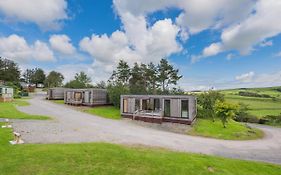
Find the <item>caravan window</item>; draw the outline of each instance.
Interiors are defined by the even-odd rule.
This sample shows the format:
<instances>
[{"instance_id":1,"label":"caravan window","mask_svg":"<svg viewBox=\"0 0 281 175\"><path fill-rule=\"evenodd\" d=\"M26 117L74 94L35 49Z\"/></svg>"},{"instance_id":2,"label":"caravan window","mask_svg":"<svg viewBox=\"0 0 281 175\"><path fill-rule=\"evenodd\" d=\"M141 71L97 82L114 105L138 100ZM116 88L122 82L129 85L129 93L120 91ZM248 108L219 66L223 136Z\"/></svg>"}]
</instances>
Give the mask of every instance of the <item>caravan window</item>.
<instances>
[{"instance_id":1,"label":"caravan window","mask_svg":"<svg viewBox=\"0 0 281 175\"><path fill-rule=\"evenodd\" d=\"M188 107L189 103L188 100L181 100L181 117L184 118L189 118L188 115Z\"/></svg>"},{"instance_id":2,"label":"caravan window","mask_svg":"<svg viewBox=\"0 0 281 175\"><path fill-rule=\"evenodd\" d=\"M140 99L135 99L135 111L140 109Z\"/></svg>"},{"instance_id":3,"label":"caravan window","mask_svg":"<svg viewBox=\"0 0 281 175\"><path fill-rule=\"evenodd\" d=\"M170 100L165 100L164 103L164 116L166 117L170 117L171 113L171 111L170 113L171 109L170 104L171 104Z\"/></svg>"},{"instance_id":4,"label":"caravan window","mask_svg":"<svg viewBox=\"0 0 281 175\"><path fill-rule=\"evenodd\" d=\"M123 111L124 113L128 113L128 99L123 99Z\"/></svg>"}]
</instances>

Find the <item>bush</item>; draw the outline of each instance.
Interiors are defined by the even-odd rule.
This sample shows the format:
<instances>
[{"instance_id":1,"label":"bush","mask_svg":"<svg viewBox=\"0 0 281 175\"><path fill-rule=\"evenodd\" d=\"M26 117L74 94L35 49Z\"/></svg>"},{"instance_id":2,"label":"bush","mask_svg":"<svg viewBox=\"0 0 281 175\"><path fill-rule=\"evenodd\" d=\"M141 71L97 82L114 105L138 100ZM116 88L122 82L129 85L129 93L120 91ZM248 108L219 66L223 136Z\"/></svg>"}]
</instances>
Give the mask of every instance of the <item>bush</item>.
<instances>
[{"instance_id":1,"label":"bush","mask_svg":"<svg viewBox=\"0 0 281 175\"><path fill-rule=\"evenodd\" d=\"M226 128L226 123L227 123L229 119L234 118L239 108L239 106L234 104L218 101L215 104L215 108L216 114L221 120L224 128Z\"/></svg>"},{"instance_id":2,"label":"bush","mask_svg":"<svg viewBox=\"0 0 281 175\"><path fill-rule=\"evenodd\" d=\"M274 115L268 115L263 118L266 119L265 123L280 124L281 124L281 114L276 116Z\"/></svg>"},{"instance_id":3,"label":"bush","mask_svg":"<svg viewBox=\"0 0 281 175\"><path fill-rule=\"evenodd\" d=\"M118 85L109 85L107 88L107 90L110 102L115 106L118 107L120 107L120 95L125 95L129 93L129 89L125 86L121 84L116 84Z\"/></svg>"},{"instance_id":4,"label":"bush","mask_svg":"<svg viewBox=\"0 0 281 175\"><path fill-rule=\"evenodd\" d=\"M281 92L281 87L279 87L275 89L276 91Z\"/></svg>"},{"instance_id":5,"label":"bush","mask_svg":"<svg viewBox=\"0 0 281 175\"><path fill-rule=\"evenodd\" d=\"M242 115L236 115L234 118L235 121L241 122L256 123L260 123L260 119L255 116L249 115L244 116Z\"/></svg>"},{"instance_id":6,"label":"bush","mask_svg":"<svg viewBox=\"0 0 281 175\"><path fill-rule=\"evenodd\" d=\"M243 96L251 97L255 97L268 98L273 98L269 95L265 94L261 94L253 92L241 91L240 92L239 90L238 95Z\"/></svg>"},{"instance_id":7,"label":"bush","mask_svg":"<svg viewBox=\"0 0 281 175\"><path fill-rule=\"evenodd\" d=\"M214 122L215 114L215 103L218 101L224 101L224 95L216 91L208 91L203 93L198 96L198 105L200 110L197 111L199 111L199 115L198 116L202 118L211 118Z\"/></svg>"}]
</instances>

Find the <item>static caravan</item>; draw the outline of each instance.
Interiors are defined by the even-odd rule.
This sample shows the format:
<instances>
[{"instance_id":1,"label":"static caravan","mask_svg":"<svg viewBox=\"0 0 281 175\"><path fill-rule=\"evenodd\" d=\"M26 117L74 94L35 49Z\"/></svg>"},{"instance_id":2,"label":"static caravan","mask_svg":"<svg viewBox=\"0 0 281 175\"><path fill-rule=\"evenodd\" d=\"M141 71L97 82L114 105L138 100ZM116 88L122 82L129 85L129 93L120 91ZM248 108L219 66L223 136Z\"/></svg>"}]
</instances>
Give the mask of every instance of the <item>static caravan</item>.
<instances>
[{"instance_id":1,"label":"static caravan","mask_svg":"<svg viewBox=\"0 0 281 175\"><path fill-rule=\"evenodd\" d=\"M197 100L195 96L183 95L121 95L120 108L120 112L122 116L126 118L130 118L134 120L141 120L147 122L160 123L165 122L169 122L185 124L191 124L196 117L197 111Z\"/></svg>"},{"instance_id":2,"label":"static caravan","mask_svg":"<svg viewBox=\"0 0 281 175\"><path fill-rule=\"evenodd\" d=\"M109 102L107 93L108 92L104 89L88 88L90 89L69 89L65 91L64 100L66 104L76 105L95 106L101 105L105 105L109 104Z\"/></svg>"},{"instance_id":3,"label":"static caravan","mask_svg":"<svg viewBox=\"0 0 281 175\"><path fill-rule=\"evenodd\" d=\"M64 93L67 88L64 88L59 87L55 88L49 88L47 92L47 97L45 97L49 100L64 100Z\"/></svg>"},{"instance_id":4,"label":"static caravan","mask_svg":"<svg viewBox=\"0 0 281 175\"><path fill-rule=\"evenodd\" d=\"M9 102L13 100L13 88L5 86L0 86L0 102Z\"/></svg>"}]
</instances>

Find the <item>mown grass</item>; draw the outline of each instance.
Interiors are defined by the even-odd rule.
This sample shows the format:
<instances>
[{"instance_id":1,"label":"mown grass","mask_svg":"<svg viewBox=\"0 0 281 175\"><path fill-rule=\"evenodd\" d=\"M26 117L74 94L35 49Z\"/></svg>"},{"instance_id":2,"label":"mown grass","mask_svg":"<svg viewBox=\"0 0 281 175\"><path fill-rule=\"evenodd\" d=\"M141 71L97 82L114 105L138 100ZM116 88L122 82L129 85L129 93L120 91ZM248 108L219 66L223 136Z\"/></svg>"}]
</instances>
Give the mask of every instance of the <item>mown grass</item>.
<instances>
[{"instance_id":1,"label":"mown grass","mask_svg":"<svg viewBox=\"0 0 281 175\"><path fill-rule=\"evenodd\" d=\"M27 106L30 104L26 101L21 99L17 99L12 102L4 102L6 103L0 102L0 118L18 119L34 119L43 120L50 119L50 117L39 115L33 115L24 113L17 110L16 106Z\"/></svg>"},{"instance_id":2,"label":"mown grass","mask_svg":"<svg viewBox=\"0 0 281 175\"><path fill-rule=\"evenodd\" d=\"M209 119L198 119L195 124L192 128L188 133L188 134L193 135L207 137L229 140L249 140L261 138L263 137L263 133L260 129L252 128L248 127L244 124L239 123L232 120L229 121L226 128L223 128L223 126L220 120L215 120L215 122Z\"/></svg>"},{"instance_id":3,"label":"mown grass","mask_svg":"<svg viewBox=\"0 0 281 175\"><path fill-rule=\"evenodd\" d=\"M12 102L14 105L21 106L28 106L31 104L27 101L26 100L28 99L16 99Z\"/></svg>"},{"instance_id":4,"label":"mown grass","mask_svg":"<svg viewBox=\"0 0 281 175\"><path fill-rule=\"evenodd\" d=\"M84 112L95 115L106 118L113 119L120 119L121 117L119 108L117 108L113 106L100 106L98 107L88 108L81 110Z\"/></svg>"},{"instance_id":5,"label":"mown grass","mask_svg":"<svg viewBox=\"0 0 281 175\"><path fill-rule=\"evenodd\" d=\"M279 175L281 171L281 166L265 163L224 158L199 154L174 152L162 149L139 147L132 147L103 143L65 144L45 144L8 145L8 141L12 139L10 129L0 129L0 169L1 175L31 175L35 174L46 175L54 174L57 175L63 175L72 174L70 175L97 174L124 175L128 174L143 175L147 174L151 175L155 174L168 175L173 174L206 175L210 174L237 175Z\"/></svg>"},{"instance_id":6,"label":"mown grass","mask_svg":"<svg viewBox=\"0 0 281 175\"><path fill-rule=\"evenodd\" d=\"M50 101L55 103L58 104L64 104L64 100L50 100Z\"/></svg>"}]
</instances>

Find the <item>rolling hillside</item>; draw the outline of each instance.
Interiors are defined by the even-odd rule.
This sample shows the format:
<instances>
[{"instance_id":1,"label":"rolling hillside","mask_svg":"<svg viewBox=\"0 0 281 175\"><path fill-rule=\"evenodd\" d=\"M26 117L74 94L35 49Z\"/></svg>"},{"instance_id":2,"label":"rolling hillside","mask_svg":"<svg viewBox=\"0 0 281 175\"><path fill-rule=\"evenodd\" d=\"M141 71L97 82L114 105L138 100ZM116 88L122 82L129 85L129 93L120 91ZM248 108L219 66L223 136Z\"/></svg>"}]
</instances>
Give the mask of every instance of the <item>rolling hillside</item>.
<instances>
[{"instance_id":1,"label":"rolling hillside","mask_svg":"<svg viewBox=\"0 0 281 175\"><path fill-rule=\"evenodd\" d=\"M269 87L267 88L245 88L226 90L222 90L221 93L225 94L225 97L226 101L237 103L243 103L249 105L249 113L253 115L258 117L262 117L268 115L277 115L281 114L281 87Z\"/></svg>"}]
</instances>

